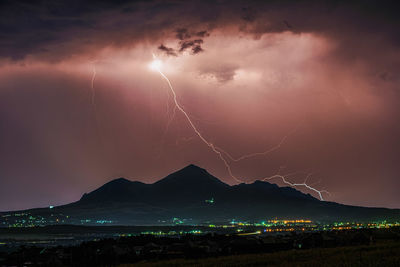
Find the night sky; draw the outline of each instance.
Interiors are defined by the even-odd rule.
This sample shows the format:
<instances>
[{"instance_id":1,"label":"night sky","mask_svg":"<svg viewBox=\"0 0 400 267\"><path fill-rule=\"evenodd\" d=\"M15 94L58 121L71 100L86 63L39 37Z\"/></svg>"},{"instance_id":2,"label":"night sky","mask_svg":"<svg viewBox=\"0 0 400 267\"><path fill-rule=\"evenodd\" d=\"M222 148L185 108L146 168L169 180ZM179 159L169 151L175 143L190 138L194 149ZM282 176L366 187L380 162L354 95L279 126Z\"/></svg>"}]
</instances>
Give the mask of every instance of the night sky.
<instances>
[{"instance_id":1,"label":"night sky","mask_svg":"<svg viewBox=\"0 0 400 267\"><path fill-rule=\"evenodd\" d=\"M236 184L218 156L199 139L181 112L175 108L172 95L165 80L148 66L154 55L162 62L162 70L174 86L178 100L201 133L213 144L236 157L277 147L270 153L231 163L232 172L243 181L250 182L279 173L290 174L289 181L301 183L308 176L307 183L330 192L326 200L355 205L400 208L400 21L396 1L112 1L29 1L0 1L0 211L65 204L79 199L82 195L117 177L146 182L153 182L191 163L198 165L228 184ZM282 185L280 179L269 181ZM303 192L312 193L299 187Z\"/></svg>"}]
</instances>

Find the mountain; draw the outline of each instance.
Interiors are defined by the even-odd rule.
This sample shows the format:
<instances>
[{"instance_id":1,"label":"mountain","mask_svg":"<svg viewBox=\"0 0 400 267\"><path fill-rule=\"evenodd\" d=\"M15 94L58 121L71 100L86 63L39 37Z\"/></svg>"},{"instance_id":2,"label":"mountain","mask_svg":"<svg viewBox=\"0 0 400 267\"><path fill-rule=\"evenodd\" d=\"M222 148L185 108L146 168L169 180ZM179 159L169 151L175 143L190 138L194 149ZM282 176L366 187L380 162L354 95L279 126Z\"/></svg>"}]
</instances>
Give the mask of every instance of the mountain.
<instances>
[{"instance_id":1,"label":"mountain","mask_svg":"<svg viewBox=\"0 0 400 267\"><path fill-rule=\"evenodd\" d=\"M380 208L370 208L345 205L332 202L321 201L309 195L290 187L281 187L267 182L259 181L249 184L240 184L232 186L224 183L201 168L194 165L190 165L152 184L147 184L120 178L110 181L99 188L83 196L79 201L69 204L52 208L29 210L30 214L46 217L56 214L62 214L70 219L68 223L102 221L111 221L117 224L158 224L162 222L172 222L173 218L178 218L188 223L215 222L225 222L232 219L254 221L276 218L300 218L321 221L361 221L384 220L400 220L400 210Z\"/></svg>"}]
</instances>

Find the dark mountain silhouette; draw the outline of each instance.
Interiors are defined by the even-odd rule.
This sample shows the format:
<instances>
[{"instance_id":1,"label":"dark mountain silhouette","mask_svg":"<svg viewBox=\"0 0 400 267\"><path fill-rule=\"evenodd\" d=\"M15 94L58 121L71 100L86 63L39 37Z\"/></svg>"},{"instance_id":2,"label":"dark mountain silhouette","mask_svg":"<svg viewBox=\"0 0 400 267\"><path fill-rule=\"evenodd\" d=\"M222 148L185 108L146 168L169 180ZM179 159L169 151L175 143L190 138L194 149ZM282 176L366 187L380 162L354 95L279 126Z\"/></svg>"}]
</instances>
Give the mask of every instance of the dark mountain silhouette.
<instances>
[{"instance_id":1,"label":"dark mountain silhouette","mask_svg":"<svg viewBox=\"0 0 400 267\"><path fill-rule=\"evenodd\" d=\"M259 181L249 184L240 184L232 186L224 183L210 174L205 170L194 165L190 165L152 184L147 184L120 178L110 181L99 188L83 196L79 201L66 205L56 207L51 210L47 209L41 209L31 210L38 214L61 213L66 214L76 219L109 220L119 224L158 224L162 222L170 222L174 218L186 219L186 223L217 222L225 222L232 219L254 221L275 218L305 218L320 221L360 221L383 220L395 220L400 218L400 210L381 208L370 208L345 205L332 202L321 201L309 195L289 187L281 187L267 182Z\"/></svg>"}]
</instances>

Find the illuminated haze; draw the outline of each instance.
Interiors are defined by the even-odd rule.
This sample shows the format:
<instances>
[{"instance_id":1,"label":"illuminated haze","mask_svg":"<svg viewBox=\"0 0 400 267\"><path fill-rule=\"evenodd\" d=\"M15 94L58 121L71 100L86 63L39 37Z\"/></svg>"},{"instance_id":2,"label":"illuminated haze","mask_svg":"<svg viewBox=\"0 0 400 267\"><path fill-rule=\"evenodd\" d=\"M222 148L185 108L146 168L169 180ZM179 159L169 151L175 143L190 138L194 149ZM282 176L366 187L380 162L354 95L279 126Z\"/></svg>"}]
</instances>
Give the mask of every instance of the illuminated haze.
<instances>
[{"instance_id":1,"label":"illuminated haze","mask_svg":"<svg viewBox=\"0 0 400 267\"><path fill-rule=\"evenodd\" d=\"M191 2L123 2L113 5L100 2L85 6L52 1L38 6L15 1L2 5L2 40L0 44L0 211L62 204L77 200L84 193L92 190L113 178L121 177L150 183L191 163L201 166L230 185L235 183L218 157L199 139L179 112L173 113L174 105L167 83L156 73L148 69L154 53L162 62L162 70L173 83L178 99L203 135L214 144L235 156L266 150L277 145L285 135L290 134L280 148L267 155L232 163L232 170L237 177L247 182L276 174L279 169L284 173L298 172L290 181L301 183L310 172L308 182L333 193L327 200L354 205L400 207L399 186L400 111L399 84L399 34L392 29L397 25L390 7L378 7L377 17L370 6L351 4L318 4L306 1L283 5L233 1L207 5ZM94 80L95 97L93 106L91 84L94 66L97 73ZM16 15L27 15L25 20L15 19Z\"/></svg>"}]
</instances>

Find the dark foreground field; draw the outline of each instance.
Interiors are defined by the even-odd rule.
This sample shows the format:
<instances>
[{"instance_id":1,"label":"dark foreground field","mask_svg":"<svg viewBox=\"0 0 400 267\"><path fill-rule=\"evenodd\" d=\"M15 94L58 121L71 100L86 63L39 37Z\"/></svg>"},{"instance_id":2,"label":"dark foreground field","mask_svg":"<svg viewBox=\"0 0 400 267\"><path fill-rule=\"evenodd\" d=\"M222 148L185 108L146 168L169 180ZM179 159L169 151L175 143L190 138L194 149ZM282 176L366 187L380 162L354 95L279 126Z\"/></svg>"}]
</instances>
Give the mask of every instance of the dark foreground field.
<instances>
[{"instance_id":1,"label":"dark foreground field","mask_svg":"<svg viewBox=\"0 0 400 267\"><path fill-rule=\"evenodd\" d=\"M55 240L50 244L47 236L44 240L25 235L17 237L30 239L14 241L10 236L2 241L3 251L0 250L0 266L129 266L133 264L140 266L400 266L400 227L390 227L392 228L336 230L299 232L265 233L260 232L230 233L187 234L170 236L145 234L128 236L117 236L113 238L101 234L94 240L72 245L63 245ZM47 232L58 229L45 228ZM62 234L63 241L67 233ZM51 235L54 240L58 235ZM36 228L29 232L36 232Z\"/></svg>"},{"instance_id":2,"label":"dark foreground field","mask_svg":"<svg viewBox=\"0 0 400 267\"><path fill-rule=\"evenodd\" d=\"M217 266L221 267L226 266L400 266L400 242L391 242L393 241L372 245L366 246L327 248L312 249L304 250L294 250L271 253L238 255L192 260L178 259L178 260L156 261L158 262L144 261L133 265L120 265L123 266L185 266Z\"/></svg>"}]
</instances>

